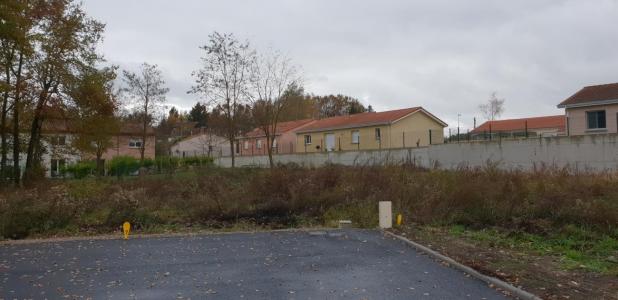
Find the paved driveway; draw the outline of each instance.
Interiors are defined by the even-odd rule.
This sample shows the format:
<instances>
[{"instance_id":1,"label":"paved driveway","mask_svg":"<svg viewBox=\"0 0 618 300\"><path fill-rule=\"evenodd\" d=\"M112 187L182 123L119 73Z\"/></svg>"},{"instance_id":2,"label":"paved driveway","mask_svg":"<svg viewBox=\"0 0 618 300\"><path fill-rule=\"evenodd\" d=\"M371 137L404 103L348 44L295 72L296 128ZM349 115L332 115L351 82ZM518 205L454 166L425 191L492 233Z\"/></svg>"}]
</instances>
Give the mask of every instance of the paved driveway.
<instances>
[{"instance_id":1,"label":"paved driveway","mask_svg":"<svg viewBox=\"0 0 618 300\"><path fill-rule=\"evenodd\" d=\"M326 299L501 299L506 298L482 282L438 263L400 242L384 236L379 231L361 230L320 232L276 232L205 235L189 237L147 238L125 240L89 240L0 246L0 299L27 298L44 298L143 299Z\"/></svg>"}]
</instances>

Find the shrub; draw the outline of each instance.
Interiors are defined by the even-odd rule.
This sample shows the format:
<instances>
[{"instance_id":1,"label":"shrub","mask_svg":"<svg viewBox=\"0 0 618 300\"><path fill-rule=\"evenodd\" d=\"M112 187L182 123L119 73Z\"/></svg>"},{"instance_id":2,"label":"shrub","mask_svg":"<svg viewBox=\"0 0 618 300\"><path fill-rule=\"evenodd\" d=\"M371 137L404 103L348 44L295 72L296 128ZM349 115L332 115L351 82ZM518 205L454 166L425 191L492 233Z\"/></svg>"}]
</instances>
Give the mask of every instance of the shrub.
<instances>
[{"instance_id":1,"label":"shrub","mask_svg":"<svg viewBox=\"0 0 618 300\"><path fill-rule=\"evenodd\" d=\"M139 160L129 156L117 156L110 161L108 165L108 173L113 176L124 176L131 175L135 173L139 170L140 166L140 162Z\"/></svg>"},{"instance_id":2,"label":"shrub","mask_svg":"<svg viewBox=\"0 0 618 300\"><path fill-rule=\"evenodd\" d=\"M77 179L81 179L86 177L90 175L94 175L96 172L96 161L82 161L75 164L69 165L62 170L61 171Z\"/></svg>"},{"instance_id":3,"label":"shrub","mask_svg":"<svg viewBox=\"0 0 618 300\"><path fill-rule=\"evenodd\" d=\"M176 170L180 165L180 159L176 157L168 156L166 157L159 157L155 158L155 162L156 168L158 172L172 172Z\"/></svg>"},{"instance_id":4,"label":"shrub","mask_svg":"<svg viewBox=\"0 0 618 300\"><path fill-rule=\"evenodd\" d=\"M155 160L149 158L145 158L145 159L141 161L141 166L145 168L150 168L154 166L155 164Z\"/></svg>"},{"instance_id":5,"label":"shrub","mask_svg":"<svg viewBox=\"0 0 618 300\"><path fill-rule=\"evenodd\" d=\"M0 202L0 237L16 239L24 238L35 233L45 233L47 234L62 230L68 227L76 214L77 204L70 201L64 187L60 186L46 187L41 186L24 192L20 191L10 192L5 200Z\"/></svg>"},{"instance_id":6,"label":"shrub","mask_svg":"<svg viewBox=\"0 0 618 300\"><path fill-rule=\"evenodd\" d=\"M195 156L193 157L188 157L182 158L182 163L183 165L192 166L208 166L213 164L213 159L212 157L202 156Z\"/></svg>"}]
</instances>

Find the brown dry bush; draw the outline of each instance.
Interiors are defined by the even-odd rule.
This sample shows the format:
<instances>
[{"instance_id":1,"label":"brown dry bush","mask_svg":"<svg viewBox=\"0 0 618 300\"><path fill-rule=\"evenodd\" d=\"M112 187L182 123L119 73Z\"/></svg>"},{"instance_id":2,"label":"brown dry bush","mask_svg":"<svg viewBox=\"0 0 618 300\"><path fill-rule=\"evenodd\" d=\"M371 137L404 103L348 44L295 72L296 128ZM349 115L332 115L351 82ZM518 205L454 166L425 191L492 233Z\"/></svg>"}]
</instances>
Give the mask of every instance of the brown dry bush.
<instances>
[{"instance_id":1,"label":"brown dry bush","mask_svg":"<svg viewBox=\"0 0 618 300\"><path fill-rule=\"evenodd\" d=\"M138 230L160 225L202 226L217 227L232 226L239 221L273 227L301 226L307 223L323 224L336 219L346 218L361 226L376 226L377 201L392 200L395 211L404 215L407 221L423 224L459 224L477 228L498 227L534 233L543 233L569 226L581 226L600 232L614 235L618 234L618 178L612 174L573 173L566 170L543 169L534 172L504 171L491 166L480 169L463 168L455 171L418 169L412 165L398 166L373 166L351 167L329 165L323 167L306 169L295 166L280 166L274 169L220 169L212 168L181 176L148 176L131 179L48 181L29 189L0 191L0 235L6 238L18 238L58 231L107 232L114 230L125 220L133 222Z\"/></svg>"}]
</instances>

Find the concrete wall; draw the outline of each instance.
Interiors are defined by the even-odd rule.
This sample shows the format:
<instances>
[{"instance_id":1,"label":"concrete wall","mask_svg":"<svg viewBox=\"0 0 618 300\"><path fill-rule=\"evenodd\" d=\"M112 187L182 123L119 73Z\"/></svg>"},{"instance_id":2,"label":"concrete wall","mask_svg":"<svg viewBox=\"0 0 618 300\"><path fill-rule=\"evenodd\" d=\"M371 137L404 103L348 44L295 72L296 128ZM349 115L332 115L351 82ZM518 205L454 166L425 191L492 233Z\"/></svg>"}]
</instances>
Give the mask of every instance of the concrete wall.
<instances>
[{"instance_id":1,"label":"concrete wall","mask_svg":"<svg viewBox=\"0 0 618 300\"><path fill-rule=\"evenodd\" d=\"M329 163L349 165L398 164L405 162L413 162L420 166L427 167L437 167L445 169L455 169L461 167L482 167L492 163L503 169L515 169L530 170L543 167L567 167L579 171L597 171L618 170L618 135L598 135L563 137L550 137L521 140L484 141L456 144L445 144L416 148L382 150L346 151L323 153L304 153L279 155L275 156L275 163L295 163L306 166L318 166ZM268 166L268 158L264 156L236 157L236 166ZM226 167L231 166L231 157L222 157L215 161L219 166Z\"/></svg>"}]
</instances>

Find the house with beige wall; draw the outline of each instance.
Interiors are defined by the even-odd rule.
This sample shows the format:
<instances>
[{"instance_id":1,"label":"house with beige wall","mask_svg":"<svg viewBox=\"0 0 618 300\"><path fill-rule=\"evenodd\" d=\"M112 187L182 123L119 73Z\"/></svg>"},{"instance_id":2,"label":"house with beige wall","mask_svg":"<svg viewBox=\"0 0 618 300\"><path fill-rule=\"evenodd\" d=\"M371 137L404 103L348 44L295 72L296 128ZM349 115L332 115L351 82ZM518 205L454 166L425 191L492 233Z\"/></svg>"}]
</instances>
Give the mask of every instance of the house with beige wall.
<instances>
[{"instance_id":1,"label":"house with beige wall","mask_svg":"<svg viewBox=\"0 0 618 300\"><path fill-rule=\"evenodd\" d=\"M296 153L303 153L358 150L388 149L427 146L431 144L440 144L444 142L443 130L448 125L421 107L403 109L380 112L371 112L327 118L314 121L296 132Z\"/></svg>"},{"instance_id":2,"label":"house with beige wall","mask_svg":"<svg viewBox=\"0 0 618 300\"><path fill-rule=\"evenodd\" d=\"M566 127L567 135L582 135L595 134L618 133L618 83L589 86L583 88L559 104L557 108L564 108L566 117Z\"/></svg>"}]
</instances>

